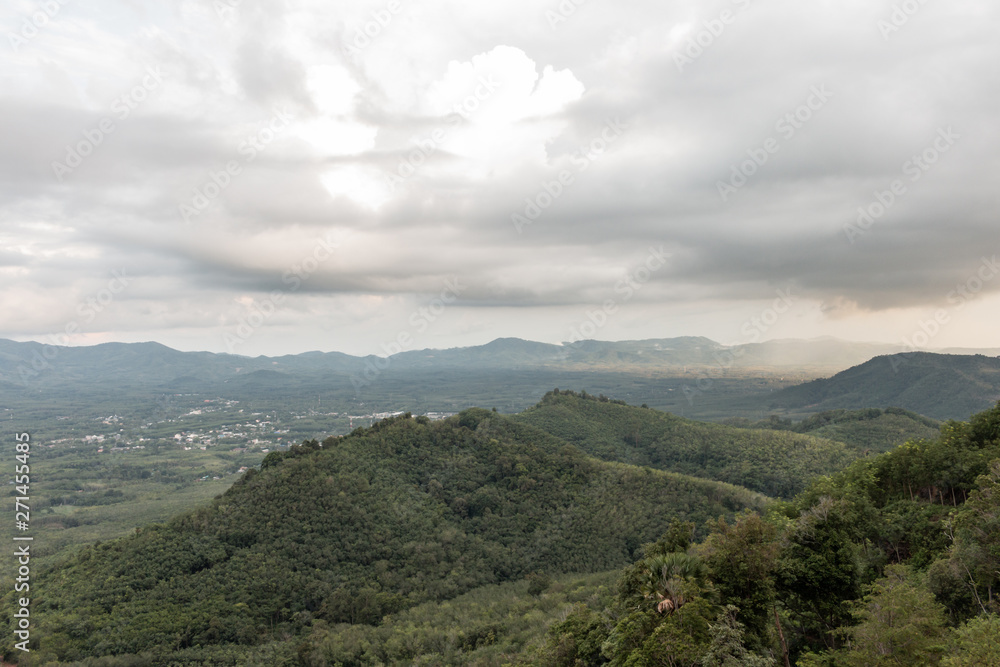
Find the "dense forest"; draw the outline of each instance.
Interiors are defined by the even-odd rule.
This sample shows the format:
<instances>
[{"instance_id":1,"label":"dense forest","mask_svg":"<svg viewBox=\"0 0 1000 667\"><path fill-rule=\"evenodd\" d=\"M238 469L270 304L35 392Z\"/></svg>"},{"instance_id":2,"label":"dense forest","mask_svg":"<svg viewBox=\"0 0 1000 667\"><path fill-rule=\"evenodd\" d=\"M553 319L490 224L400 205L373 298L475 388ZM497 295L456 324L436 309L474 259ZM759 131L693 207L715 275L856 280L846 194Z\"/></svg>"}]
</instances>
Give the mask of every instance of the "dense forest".
<instances>
[{"instance_id":1,"label":"dense forest","mask_svg":"<svg viewBox=\"0 0 1000 667\"><path fill-rule=\"evenodd\" d=\"M548 665L892 665L1000 665L1000 405L964 423L950 422L936 439L911 442L883 455L857 461L840 473L818 479L792 501L772 503L764 513L747 513L732 521L713 521L708 537L695 544L692 524L677 523L620 575L615 598L605 606L578 605L564 620L550 627L546 643L531 661Z\"/></svg>"},{"instance_id":2,"label":"dense forest","mask_svg":"<svg viewBox=\"0 0 1000 667\"><path fill-rule=\"evenodd\" d=\"M965 422L947 422L935 438L915 438L882 454L852 455L859 448L768 428L746 431L771 440L737 439L742 430L718 426L699 432L673 417L596 396L552 391L534 410L517 418L474 408L440 423L407 415L320 442L312 440L268 458L206 507L138 530L128 537L87 547L33 578L33 643L23 665L361 665L386 664L691 665L1000 665L1000 405ZM800 492L778 500L726 483L599 458L661 456L664 466L700 460L680 455L708 433L698 473L718 477L760 459L802 475ZM813 475L810 465L835 463L812 452L819 445L845 453L847 466ZM838 414L822 418L826 425L866 419ZM780 457L766 458L767 442L788 447ZM3 623L12 623L10 594L2 602ZM11 632L5 632L0 652L12 656Z\"/></svg>"},{"instance_id":3,"label":"dense forest","mask_svg":"<svg viewBox=\"0 0 1000 667\"><path fill-rule=\"evenodd\" d=\"M785 430L843 442L875 452L887 451L909 440L935 438L940 430L941 422L903 409L890 407L885 409L871 408L860 410L837 409L814 414L800 421L771 415L766 419L757 421L736 417L725 420L723 424L745 428L756 428L772 430Z\"/></svg>"},{"instance_id":4,"label":"dense forest","mask_svg":"<svg viewBox=\"0 0 1000 667\"><path fill-rule=\"evenodd\" d=\"M674 518L698 522L765 505L765 497L740 487L617 463L595 461L564 442L487 410L471 410L442 423L408 416L385 421L343 437L307 442L285 453L273 452L208 507L138 530L130 537L92 546L40 573L34 605L37 659L70 661L92 656L149 656L155 662L169 660L239 665L264 636L276 641L300 635L317 620L329 623L378 624L383 617L424 602L446 600L481 586L522 579L535 572L598 572L621 566L633 558L643 543L654 540ZM10 600L4 600L5 620L10 622ZM11 656L9 633L2 653Z\"/></svg>"},{"instance_id":5,"label":"dense forest","mask_svg":"<svg viewBox=\"0 0 1000 667\"><path fill-rule=\"evenodd\" d=\"M873 451L883 451L912 438L936 435L937 429L934 421L903 411L867 411L827 413L793 425L791 421L772 419L756 423L741 419L735 422L744 428L693 421L658 411L629 406L620 400L557 389L546 394L538 405L512 418L516 421L534 426L571 443L590 455L606 460L627 462L740 485L770 496L790 498L802 490L812 477L840 470L852 461ZM814 437L821 433L831 437Z\"/></svg>"}]
</instances>

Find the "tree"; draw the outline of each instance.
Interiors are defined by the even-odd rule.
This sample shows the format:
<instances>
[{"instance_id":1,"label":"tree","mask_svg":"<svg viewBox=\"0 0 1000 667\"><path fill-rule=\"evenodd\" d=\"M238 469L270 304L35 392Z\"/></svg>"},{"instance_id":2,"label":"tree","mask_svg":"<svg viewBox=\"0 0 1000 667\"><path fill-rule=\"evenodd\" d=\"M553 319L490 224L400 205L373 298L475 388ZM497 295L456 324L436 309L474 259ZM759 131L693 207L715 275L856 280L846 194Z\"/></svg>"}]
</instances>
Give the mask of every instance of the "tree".
<instances>
[{"instance_id":1,"label":"tree","mask_svg":"<svg viewBox=\"0 0 1000 667\"><path fill-rule=\"evenodd\" d=\"M778 595L788 610L799 634L812 649L837 648L835 630L849 623L850 618L842 602L857 598L860 593L859 582L860 561L857 548L850 538L855 529L845 518L852 512L849 501L822 498L816 505L803 512L786 537L777 568Z\"/></svg>"},{"instance_id":2,"label":"tree","mask_svg":"<svg viewBox=\"0 0 1000 667\"><path fill-rule=\"evenodd\" d=\"M920 665L936 664L944 650L946 636L944 607L935 601L933 594L924 586L921 579L906 565L891 565L886 567L885 576L867 587L868 592L852 612L859 624L844 631L850 642L849 650L843 652L844 664L862 667L875 667L881 665Z\"/></svg>"},{"instance_id":3,"label":"tree","mask_svg":"<svg viewBox=\"0 0 1000 667\"><path fill-rule=\"evenodd\" d=\"M941 663L942 667L991 667L1000 664L1000 617L992 614L975 618L956 630L954 634L948 657L944 658Z\"/></svg>"},{"instance_id":4,"label":"tree","mask_svg":"<svg viewBox=\"0 0 1000 667\"><path fill-rule=\"evenodd\" d=\"M684 553L677 552L664 555L649 557L642 562L643 576L641 580L640 591L643 596L656 602L657 611L661 613L672 613L685 604L684 590L687 580L694 580L699 583L704 581L706 569L699 559Z\"/></svg>"},{"instance_id":5,"label":"tree","mask_svg":"<svg viewBox=\"0 0 1000 667\"><path fill-rule=\"evenodd\" d=\"M544 573L532 572L526 578L528 582L528 587L527 591L529 595L536 597L540 596L544 592L551 586L551 578Z\"/></svg>"},{"instance_id":6,"label":"tree","mask_svg":"<svg viewBox=\"0 0 1000 667\"><path fill-rule=\"evenodd\" d=\"M601 647L609 633L603 618L584 604L578 603L567 615L564 621L554 624L548 631L548 643L537 660L538 664L554 667L558 666L579 667L602 664Z\"/></svg>"},{"instance_id":7,"label":"tree","mask_svg":"<svg viewBox=\"0 0 1000 667\"><path fill-rule=\"evenodd\" d=\"M977 481L978 489L971 494L969 500L956 517L956 540L951 554L957 569L967 575L966 581L971 589L982 612L997 611L1000 579L1000 459L992 461L989 474L979 477Z\"/></svg>"},{"instance_id":8,"label":"tree","mask_svg":"<svg viewBox=\"0 0 1000 667\"><path fill-rule=\"evenodd\" d=\"M738 608L732 605L727 605L719 615L716 622L710 627L711 641L708 650L703 656L700 663L702 667L773 667L777 664L773 658L761 656L750 652L744 645L744 626L737 620Z\"/></svg>"},{"instance_id":9,"label":"tree","mask_svg":"<svg viewBox=\"0 0 1000 667\"><path fill-rule=\"evenodd\" d=\"M775 527L762 519L759 515L748 514L738 518L732 526L722 518L712 525L712 533L700 548L711 573L711 579L722 597L722 602L736 604L739 609L737 618L753 636L756 644L762 643L766 636L766 628L770 626L775 602L775 590L774 573L779 546Z\"/></svg>"}]
</instances>

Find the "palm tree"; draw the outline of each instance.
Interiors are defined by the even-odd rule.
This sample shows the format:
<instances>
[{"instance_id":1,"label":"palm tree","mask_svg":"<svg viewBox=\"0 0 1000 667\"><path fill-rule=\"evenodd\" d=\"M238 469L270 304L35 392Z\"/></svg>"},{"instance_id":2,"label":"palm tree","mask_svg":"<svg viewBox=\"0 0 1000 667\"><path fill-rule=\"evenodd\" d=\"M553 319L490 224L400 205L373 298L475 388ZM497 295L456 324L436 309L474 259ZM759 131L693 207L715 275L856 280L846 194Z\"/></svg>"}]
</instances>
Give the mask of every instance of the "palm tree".
<instances>
[{"instance_id":1,"label":"palm tree","mask_svg":"<svg viewBox=\"0 0 1000 667\"><path fill-rule=\"evenodd\" d=\"M689 579L702 584L706 574L705 567L698 558L679 552L650 557L644 560L642 564L643 571L640 590L646 598L658 600L657 609L660 613L671 613L684 604L683 590Z\"/></svg>"}]
</instances>

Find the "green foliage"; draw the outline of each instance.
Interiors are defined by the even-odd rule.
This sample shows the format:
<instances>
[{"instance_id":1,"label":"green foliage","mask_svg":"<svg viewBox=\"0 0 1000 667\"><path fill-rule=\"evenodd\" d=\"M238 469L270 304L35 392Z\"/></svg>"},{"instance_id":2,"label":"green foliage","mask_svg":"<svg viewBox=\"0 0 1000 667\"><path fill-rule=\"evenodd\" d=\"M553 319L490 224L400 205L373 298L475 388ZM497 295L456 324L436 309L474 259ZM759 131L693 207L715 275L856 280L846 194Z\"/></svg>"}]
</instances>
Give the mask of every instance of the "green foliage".
<instances>
[{"instance_id":1,"label":"green foliage","mask_svg":"<svg viewBox=\"0 0 1000 667\"><path fill-rule=\"evenodd\" d=\"M654 443L675 418L596 397L552 392L536 411L579 422L569 433L483 410L471 410L439 423L402 416L322 442L309 438L242 479L208 505L40 567L33 574L34 657L39 664L124 665L435 665L439 664L648 665L775 665L778 657L798 665L915 664L981 665L997 663L996 587L1000 569L1000 406L966 423L946 423L937 439L912 441L890 452L856 461L839 472L814 478L792 501L771 502L741 487L589 457L581 450L617 439L633 454ZM10 627L13 594L5 594L0 618ZM621 567L614 591L609 574L562 576L566 572L595 573ZM625 438L620 430L634 412L645 416ZM737 460L753 460L752 449L737 449ZM4 655L12 649L9 630L0 641Z\"/></svg>"},{"instance_id":2,"label":"green foliage","mask_svg":"<svg viewBox=\"0 0 1000 667\"><path fill-rule=\"evenodd\" d=\"M549 650L554 636L570 633L574 637L582 637L599 629L590 627L589 617L584 610L600 604L607 595L614 572L586 576L574 575L555 578L547 593L537 597L527 594L526 581L484 586L447 601L425 603L385 618L379 626L338 624L315 621L308 635L299 642L299 657L303 664L321 667L336 665L401 664L447 665L470 664L498 665L512 662L516 655L534 664L556 657ZM588 641L580 640L575 653L577 657L587 651ZM561 631L548 631L561 625ZM592 640L599 641L599 633Z\"/></svg>"},{"instance_id":3,"label":"green foliage","mask_svg":"<svg viewBox=\"0 0 1000 667\"><path fill-rule=\"evenodd\" d=\"M710 628L711 641L700 662L701 667L773 667L777 664L773 658L757 655L748 650L744 645L744 630L742 625L737 619L739 609L731 605L727 605Z\"/></svg>"},{"instance_id":4,"label":"green foliage","mask_svg":"<svg viewBox=\"0 0 1000 667\"><path fill-rule=\"evenodd\" d=\"M547 590L551 584L551 579L548 575L541 573L533 572L526 577L528 584L528 595L539 596Z\"/></svg>"},{"instance_id":5,"label":"green foliage","mask_svg":"<svg viewBox=\"0 0 1000 667\"><path fill-rule=\"evenodd\" d=\"M842 602L858 597L860 590L861 567L859 549L852 539L854 526L845 520L845 502L825 499L812 508L803 512L785 534L786 543L778 559L776 576L778 593L790 615L799 634L814 648L836 646L833 631L850 621Z\"/></svg>"},{"instance_id":6,"label":"green foliage","mask_svg":"<svg viewBox=\"0 0 1000 667\"><path fill-rule=\"evenodd\" d=\"M602 459L628 462L735 484L772 496L790 497L802 490L809 479L817 475L833 473L861 455L863 450L842 443L788 432L736 428L687 420L670 414L632 407L616 401L563 391L547 393L539 405L513 417L515 421L532 426L573 444L588 454Z\"/></svg>"},{"instance_id":7,"label":"green foliage","mask_svg":"<svg viewBox=\"0 0 1000 667\"><path fill-rule=\"evenodd\" d=\"M551 626L548 633L548 641L535 660L536 664L554 667L582 667L601 664L605 662L601 652L603 643L607 640L609 632L606 619L585 604L579 603L569 612L564 620Z\"/></svg>"},{"instance_id":8,"label":"green foliage","mask_svg":"<svg viewBox=\"0 0 1000 667\"><path fill-rule=\"evenodd\" d=\"M532 572L596 572L622 566L635 557L640 545L659 537L675 517L701 523L710 517L761 505L762 498L743 489L669 473L595 461L553 437L534 437L508 418L486 410L464 413L446 421L422 424L405 415L324 443L307 442L283 454L206 506L123 538L81 550L79 554L37 574L38 587L48 593L35 602L41 648L67 661L83 655L127 656L152 652L161 658L200 647L253 647L263 640L307 635L314 622L377 625L387 616L425 602L443 601L485 585L521 580ZM7 632L3 652L9 652L12 634Z\"/></svg>"},{"instance_id":9,"label":"green foliage","mask_svg":"<svg viewBox=\"0 0 1000 667\"><path fill-rule=\"evenodd\" d=\"M697 557L682 552L675 552L662 555L651 556L638 563L641 574L639 593L646 599L655 601L659 613L676 611L687 602L686 595L693 583L700 587L704 585L707 573L705 566Z\"/></svg>"},{"instance_id":10,"label":"green foliage","mask_svg":"<svg viewBox=\"0 0 1000 667\"><path fill-rule=\"evenodd\" d=\"M1000 664L1000 617L994 614L990 614L972 619L954 631L948 654L941 662L942 667L992 667Z\"/></svg>"},{"instance_id":11,"label":"green foliage","mask_svg":"<svg viewBox=\"0 0 1000 667\"><path fill-rule=\"evenodd\" d=\"M872 408L861 410L831 410L811 415L798 423L772 414L768 419L754 422L744 419L731 419L724 422L731 425L752 428L783 430L844 442L865 451L876 452L887 451L909 440L932 438L938 434L941 424L937 421L910 411L891 407L886 409Z\"/></svg>"},{"instance_id":12,"label":"green foliage","mask_svg":"<svg viewBox=\"0 0 1000 667\"><path fill-rule=\"evenodd\" d=\"M723 603L738 606L736 619L748 630L752 646L766 646L769 642L770 617L775 605L775 571L780 548L776 528L754 513L741 516L732 526L722 518L712 524L712 532L699 549L704 558Z\"/></svg>"},{"instance_id":13,"label":"green foliage","mask_svg":"<svg viewBox=\"0 0 1000 667\"><path fill-rule=\"evenodd\" d=\"M983 613L1000 611L1000 542L1000 460L994 460L989 473L978 478L978 490L972 492L968 501L955 517L956 539L951 556L968 574L969 585Z\"/></svg>"},{"instance_id":14,"label":"green foliage","mask_svg":"<svg viewBox=\"0 0 1000 667\"><path fill-rule=\"evenodd\" d=\"M704 598L695 596L673 614L663 615L650 610L635 611L621 618L609 635L602 648L603 654L609 660L611 665L670 665L680 667L696 667L710 646L710 624L716 613L716 606Z\"/></svg>"},{"instance_id":15,"label":"green foliage","mask_svg":"<svg viewBox=\"0 0 1000 667\"><path fill-rule=\"evenodd\" d=\"M849 639L849 650L842 651L842 661L846 666L875 667L883 665L895 665L936 664L944 650L946 636L944 607L938 603L911 569L903 565L891 565L886 568L885 576L868 587L866 595L855 607L852 613L858 623L844 632Z\"/></svg>"}]
</instances>

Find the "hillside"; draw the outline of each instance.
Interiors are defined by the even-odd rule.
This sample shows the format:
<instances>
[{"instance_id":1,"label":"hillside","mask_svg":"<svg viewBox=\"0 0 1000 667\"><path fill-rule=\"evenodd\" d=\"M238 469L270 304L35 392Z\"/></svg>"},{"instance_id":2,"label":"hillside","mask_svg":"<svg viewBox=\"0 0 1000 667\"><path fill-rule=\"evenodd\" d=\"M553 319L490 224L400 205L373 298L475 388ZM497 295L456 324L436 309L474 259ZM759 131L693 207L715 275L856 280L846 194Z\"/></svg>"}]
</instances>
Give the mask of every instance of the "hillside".
<instances>
[{"instance_id":1,"label":"hillside","mask_svg":"<svg viewBox=\"0 0 1000 667\"><path fill-rule=\"evenodd\" d=\"M776 503L765 516L745 515L733 522L715 521L707 538L697 543L678 525L660 540L645 547L641 558L621 572L614 599L595 597L574 606L548 630L544 643L531 656L532 665L663 665L697 667L708 665L869 667L883 665L968 667L1000 664L1000 406L973 416L969 423L949 422L937 439L904 445L890 452L857 461L836 475L818 479L791 503Z\"/></svg>"},{"instance_id":2,"label":"hillside","mask_svg":"<svg viewBox=\"0 0 1000 667\"><path fill-rule=\"evenodd\" d=\"M839 470L862 454L862 448L831 440L784 431L738 428L689 420L654 410L629 406L620 401L557 390L547 394L538 405L512 417L514 421L530 425L573 444L590 455L603 459L653 467L743 486L771 496L791 497L801 490L810 478Z\"/></svg>"},{"instance_id":3,"label":"hillside","mask_svg":"<svg viewBox=\"0 0 1000 667\"><path fill-rule=\"evenodd\" d=\"M264 467L202 510L86 551L38 576L32 663L111 667L131 665L506 665L810 665L994 665L1000 656L997 531L1000 482L1000 406L965 423L946 424L940 437L856 461L839 473L817 479L791 502L780 502L702 524L700 515L741 498L739 490L672 475L595 462L532 427L480 409L435 424L403 417L339 438L270 456ZM621 570L561 575L558 568L601 566L613 560ZM655 536L634 547L620 541L641 523ZM681 508L668 522L658 521L664 507ZM717 495L706 506L686 490Z\"/></svg>"},{"instance_id":4,"label":"hillside","mask_svg":"<svg viewBox=\"0 0 1000 667\"><path fill-rule=\"evenodd\" d=\"M1000 399L1000 358L977 355L965 356L918 352L878 357L826 379L819 379L775 392L769 396L753 399L747 402L771 410L782 410L795 414L814 413L828 410L899 407L937 419L968 419L972 414L988 409Z\"/></svg>"},{"instance_id":5,"label":"hillside","mask_svg":"<svg viewBox=\"0 0 1000 667\"><path fill-rule=\"evenodd\" d=\"M732 418L723 422L730 426L776 430L785 430L843 442L865 450L884 452L911 440L927 439L937 437L941 426L940 422L900 408L869 408L864 410L833 410L815 414L799 422L794 422L790 419L782 419L773 414L769 419L753 422L744 418Z\"/></svg>"},{"instance_id":6,"label":"hillside","mask_svg":"<svg viewBox=\"0 0 1000 667\"><path fill-rule=\"evenodd\" d=\"M385 616L425 602L446 600L481 586L519 580L533 572L598 572L621 566L636 556L640 545L657 538L675 518L702 523L709 518L761 506L764 497L741 488L680 475L591 459L564 442L486 410L472 410L442 422L400 417L345 436L269 454L258 471L251 471L208 507L136 531L132 536L90 547L33 577L34 656L76 661L86 656L142 654L162 665L171 657L216 665L241 664L268 639L283 640L307 631L316 623L378 623ZM0 647L5 655L11 650L9 631ZM3 609L12 608L9 593Z\"/></svg>"}]
</instances>

